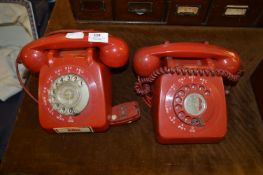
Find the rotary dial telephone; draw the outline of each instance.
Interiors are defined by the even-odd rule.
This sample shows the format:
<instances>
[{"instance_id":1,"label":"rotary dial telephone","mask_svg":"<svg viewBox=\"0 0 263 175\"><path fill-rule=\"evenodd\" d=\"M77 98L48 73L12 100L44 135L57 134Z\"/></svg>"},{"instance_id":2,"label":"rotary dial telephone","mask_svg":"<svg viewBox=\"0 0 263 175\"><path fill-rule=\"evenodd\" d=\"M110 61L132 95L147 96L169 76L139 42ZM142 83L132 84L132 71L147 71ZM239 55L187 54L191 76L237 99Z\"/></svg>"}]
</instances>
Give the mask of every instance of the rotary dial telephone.
<instances>
[{"instance_id":1,"label":"rotary dial telephone","mask_svg":"<svg viewBox=\"0 0 263 175\"><path fill-rule=\"evenodd\" d=\"M49 131L54 131L58 133L91 132L100 132L104 131L111 125L118 125L128 123L139 119L139 110L137 102L129 102L112 107L111 104L111 75L108 67L116 68L125 65L128 60L128 46L122 39L112 36L107 33L98 32L91 30L79 31L81 30L66 30L62 31L57 31L28 44L21 50L16 63L22 63L30 70L36 73L40 72L39 79L38 104L39 108L39 120L42 127Z\"/></svg>"},{"instance_id":2,"label":"rotary dial telephone","mask_svg":"<svg viewBox=\"0 0 263 175\"><path fill-rule=\"evenodd\" d=\"M134 60L134 70L139 75L135 87L136 92L141 95L148 106L151 106L155 124L155 129L158 141L163 144L184 143L211 143L220 141L225 136L227 128L227 121L225 97L224 89L223 78L228 81L237 82L240 77L240 57L235 53L223 48L205 43L171 43L167 42L161 45L148 47L140 49L135 53Z\"/></svg>"}]
</instances>

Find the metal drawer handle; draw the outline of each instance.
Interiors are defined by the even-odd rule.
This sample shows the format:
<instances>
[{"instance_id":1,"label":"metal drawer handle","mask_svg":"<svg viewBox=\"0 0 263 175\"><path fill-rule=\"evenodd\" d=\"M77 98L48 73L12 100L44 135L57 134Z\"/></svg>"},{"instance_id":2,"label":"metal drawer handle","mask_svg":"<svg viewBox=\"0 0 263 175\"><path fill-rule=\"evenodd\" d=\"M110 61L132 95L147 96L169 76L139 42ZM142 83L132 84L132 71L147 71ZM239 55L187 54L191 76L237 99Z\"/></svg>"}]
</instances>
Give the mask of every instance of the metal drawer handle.
<instances>
[{"instance_id":1,"label":"metal drawer handle","mask_svg":"<svg viewBox=\"0 0 263 175\"><path fill-rule=\"evenodd\" d=\"M145 14L147 11L147 9L134 9L133 12L138 15L140 16Z\"/></svg>"},{"instance_id":2,"label":"metal drawer handle","mask_svg":"<svg viewBox=\"0 0 263 175\"><path fill-rule=\"evenodd\" d=\"M151 13L152 11L152 2L128 2L128 12L135 13L137 15L142 16L140 15L145 15L147 13Z\"/></svg>"}]
</instances>

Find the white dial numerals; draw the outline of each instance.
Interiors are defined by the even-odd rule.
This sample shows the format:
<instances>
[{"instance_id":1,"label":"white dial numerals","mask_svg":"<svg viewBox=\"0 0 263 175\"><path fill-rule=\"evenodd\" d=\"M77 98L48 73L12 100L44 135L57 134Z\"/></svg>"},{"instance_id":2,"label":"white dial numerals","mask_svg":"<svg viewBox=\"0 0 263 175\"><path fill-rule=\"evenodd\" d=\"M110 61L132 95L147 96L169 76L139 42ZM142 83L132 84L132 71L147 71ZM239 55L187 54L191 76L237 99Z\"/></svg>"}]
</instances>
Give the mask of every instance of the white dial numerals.
<instances>
[{"instance_id":1,"label":"white dial numerals","mask_svg":"<svg viewBox=\"0 0 263 175\"><path fill-rule=\"evenodd\" d=\"M59 77L51 84L49 91L49 101L53 108L54 109L59 113L63 115L76 115L83 111L87 104L89 99L89 90L87 84L85 80L79 76L74 74L67 74Z\"/></svg>"},{"instance_id":2,"label":"white dial numerals","mask_svg":"<svg viewBox=\"0 0 263 175\"><path fill-rule=\"evenodd\" d=\"M208 81L206 81L208 80L204 78L200 78L201 85L202 84L204 84L202 85L207 84Z\"/></svg>"}]
</instances>

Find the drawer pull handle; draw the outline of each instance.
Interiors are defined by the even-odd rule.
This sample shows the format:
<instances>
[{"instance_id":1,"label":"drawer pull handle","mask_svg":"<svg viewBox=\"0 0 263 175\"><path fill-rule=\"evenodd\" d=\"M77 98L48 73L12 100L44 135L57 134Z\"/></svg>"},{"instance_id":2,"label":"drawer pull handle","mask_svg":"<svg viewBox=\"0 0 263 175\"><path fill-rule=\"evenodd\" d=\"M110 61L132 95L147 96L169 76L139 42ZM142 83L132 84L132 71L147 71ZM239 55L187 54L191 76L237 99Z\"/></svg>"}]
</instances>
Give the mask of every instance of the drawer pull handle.
<instances>
[{"instance_id":1,"label":"drawer pull handle","mask_svg":"<svg viewBox=\"0 0 263 175\"><path fill-rule=\"evenodd\" d=\"M134 9L134 13L140 16L145 14L147 11L147 9Z\"/></svg>"},{"instance_id":2,"label":"drawer pull handle","mask_svg":"<svg viewBox=\"0 0 263 175\"><path fill-rule=\"evenodd\" d=\"M145 13L150 13L152 12L152 8L153 4L152 2L128 2L128 12L130 12L140 16L143 15L147 14Z\"/></svg>"}]
</instances>

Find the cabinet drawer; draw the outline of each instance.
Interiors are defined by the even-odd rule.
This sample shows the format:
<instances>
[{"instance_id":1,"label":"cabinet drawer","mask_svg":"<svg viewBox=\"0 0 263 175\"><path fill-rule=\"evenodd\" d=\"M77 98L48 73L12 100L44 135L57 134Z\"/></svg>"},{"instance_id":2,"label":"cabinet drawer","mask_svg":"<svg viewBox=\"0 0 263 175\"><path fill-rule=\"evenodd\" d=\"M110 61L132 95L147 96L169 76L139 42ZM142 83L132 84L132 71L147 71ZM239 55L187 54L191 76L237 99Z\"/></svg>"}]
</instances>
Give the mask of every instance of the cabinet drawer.
<instances>
[{"instance_id":1,"label":"cabinet drawer","mask_svg":"<svg viewBox=\"0 0 263 175\"><path fill-rule=\"evenodd\" d=\"M208 25L217 26L245 26L243 27L249 26L253 26L257 18L260 13L262 6L262 0L214 0L211 7L210 13L208 19Z\"/></svg>"},{"instance_id":2,"label":"cabinet drawer","mask_svg":"<svg viewBox=\"0 0 263 175\"><path fill-rule=\"evenodd\" d=\"M183 0L171 0L171 1L168 6L168 16L167 20L168 24L190 25L201 25L205 20L206 15L210 4L210 0L191 0L187 1Z\"/></svg>"},{"instance_id":3,"label":"cabinet drawer","mask_svg":"<svg viewBox=\"0 0 263 175\"><path fill-rule=\"evenodd\" d=\"M257 20L256 25L258 27L263 27L263 10L262 10Z\"/></svg>"},{"instance_id":4,"label":"cabinet drawer","mask_svg":"<svg viewBox=\"0 0 263 175\"><path fill-rule=\"evenodd\" d=\"M70 0L71 5L73 13L76 19L81 20L112 20L112 1L110 0Z\"/></svg>"},{"instance_id":5,"label":"cabinet drawer","mask_svg":"<svg viewBox=\"0 0 263 175\"><path fill-rule=\"evenodd\" d=\"M125 21L163 21L164 17L165 9L166 4L164 0L115 0L114 3L114 15L116 20Z\"/></svg>"}]
</instances>

